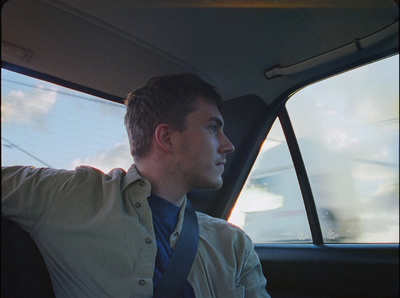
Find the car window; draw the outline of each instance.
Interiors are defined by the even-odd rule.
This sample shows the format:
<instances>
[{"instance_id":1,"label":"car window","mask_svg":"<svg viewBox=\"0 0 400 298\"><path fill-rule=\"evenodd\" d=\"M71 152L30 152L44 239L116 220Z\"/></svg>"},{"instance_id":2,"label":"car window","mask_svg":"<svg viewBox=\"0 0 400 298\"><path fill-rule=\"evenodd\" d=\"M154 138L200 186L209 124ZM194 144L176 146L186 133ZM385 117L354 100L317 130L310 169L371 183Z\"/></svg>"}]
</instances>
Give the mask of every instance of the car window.
<instances>
[{"instance_id":1,"label":"car window","mask_svg":"<svg viewBox=\"0 0 400 298\"><path fill-rule=\"evenodd\" d=\"M399 242L399 77L398 70L399 64L398 55L353 70L322 81L307 87L294 94L288 101L286 106L296 137L305 166L317 209L324 243L378 243ZM301 242L310 241L310 231L304 232L305 221L304 206L287 148L280 124L277 120L268 135L229 220L241 227L258 243L279 242Z\"/></svg>"},{"instance_id":2,"label":"car window","mask_svg":"<svg viewBox=\"0 0 400 298\"><path fill-rule=\"evenodd\" d=\"M2 69L1 111L2 165L26 165L38 167L48 167L68 169L73 169L79 165L91 165L105 172L116 167L127 169L132 162L129 152L128 141L123 121L125 105L117 103L17 73Z\"/></svg>"},{"instance_id":3,"label":"car window","mask_svg":"<svg viewBox=\"0 0 400 298\"><path fill-rule=\"evenodd\" d=\"M255 242L260 242L311 242L311 235L299 185L298 186L296 175L286 141L278 119L276 120L271 129L268 136L263 145L258 158L236 204L230 217L229 221L243 228ZM296 221L296 227L292 226L292 221Z\"/></svg>"}]
</instances>

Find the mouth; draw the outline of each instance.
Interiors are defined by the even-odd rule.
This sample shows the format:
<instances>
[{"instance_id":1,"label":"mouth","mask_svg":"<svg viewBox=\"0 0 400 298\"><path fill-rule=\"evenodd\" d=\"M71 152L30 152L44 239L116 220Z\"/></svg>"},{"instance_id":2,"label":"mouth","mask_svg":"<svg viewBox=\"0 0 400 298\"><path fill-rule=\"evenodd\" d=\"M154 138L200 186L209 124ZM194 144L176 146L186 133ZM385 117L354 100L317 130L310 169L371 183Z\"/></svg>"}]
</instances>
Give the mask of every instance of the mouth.
<instances>
[{"instance_id":1,"label":"mouth","mask_svg":"<svg viewBox=\"0 0 400 298\"><path fill-rule=\"evenodd\" d=\"M222 160L224 161L217 162L216 165L220 167L224 167L224 166L226 162L226 160Z\"/></svg>"}]
</instances>

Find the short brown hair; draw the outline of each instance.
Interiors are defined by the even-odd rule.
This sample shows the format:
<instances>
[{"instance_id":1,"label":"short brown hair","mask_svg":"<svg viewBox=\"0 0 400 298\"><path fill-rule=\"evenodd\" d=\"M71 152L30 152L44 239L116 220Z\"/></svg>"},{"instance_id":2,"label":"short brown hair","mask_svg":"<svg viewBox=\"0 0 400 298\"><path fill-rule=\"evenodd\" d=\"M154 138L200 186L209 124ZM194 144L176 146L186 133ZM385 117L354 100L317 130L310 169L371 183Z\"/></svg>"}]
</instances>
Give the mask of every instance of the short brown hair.
<instances>
[{"instance_id":1,"label":"short brown hair","mask_svg":"<svg viewBox=\"0 0 400 298\"><path fill-rule=\"evenodd\" d=\"M144 157L149 151L156 127L160 124L168 124L174 129L181 131L185 129L187 115L194 111L196 101L201 98L213 103L220 109L221 97L214 86L209 84L194 74L179 74L156 77L147 82L145 86L130 93L125 101L127 108L125 119L125 124L129 138L132 157Z\"/></svg>"}]
</instances>

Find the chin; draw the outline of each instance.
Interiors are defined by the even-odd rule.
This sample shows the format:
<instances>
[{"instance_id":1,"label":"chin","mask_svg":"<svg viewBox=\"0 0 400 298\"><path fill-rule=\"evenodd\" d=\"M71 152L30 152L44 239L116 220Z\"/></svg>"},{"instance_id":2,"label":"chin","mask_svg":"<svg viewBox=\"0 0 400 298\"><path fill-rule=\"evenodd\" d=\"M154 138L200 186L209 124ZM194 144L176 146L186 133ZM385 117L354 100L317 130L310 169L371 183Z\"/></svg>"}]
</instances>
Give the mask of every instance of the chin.
<instances>
[{"instance_id":1,"label":"chin","mask_svg":"<svg viewBox=\"0 0 400 298\"><path fill-rule=\"evenodd\" d=\"M212 176L211 173L204 174L196 173L192 173L187 176L189 178L188 183L193 187L190 189L196 189L194 188L201 189L216 190L220 188L223 184L223 180L221 175L220 173L216 173Z\"/></svg>"},{"instance_id":2,"label":"chin","mask_svg":"<svg viewBox=\"0 0 400 298\"><path fill-rule=\"evenodd\" d=\"M216 190L221 188L223 184L223 181L221 177L220 177L213 180L204 181L204 182L200 188L212 190Z\"/></svg>"}]
</instances>

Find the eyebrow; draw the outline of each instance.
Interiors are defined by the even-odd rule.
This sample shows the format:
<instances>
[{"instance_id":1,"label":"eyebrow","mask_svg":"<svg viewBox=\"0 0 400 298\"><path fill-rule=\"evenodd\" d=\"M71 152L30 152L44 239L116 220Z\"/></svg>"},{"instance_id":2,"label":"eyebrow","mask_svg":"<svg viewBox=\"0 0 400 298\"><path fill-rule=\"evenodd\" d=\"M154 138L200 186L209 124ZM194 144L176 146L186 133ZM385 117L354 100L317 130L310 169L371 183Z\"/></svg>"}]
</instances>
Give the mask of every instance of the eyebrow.
<instances>
[{"instance_id":1,"label":"eyebrow","mask_svg":"<svg viewBox=\"0 0 400 298\"><path fill-rule=\"evenodd\" d=\"M224 127L224 123L222 119L218 117L211 117L210 116L209 121L213 121L216 122L219 127Z\"/></svg>"}]
</instances>

